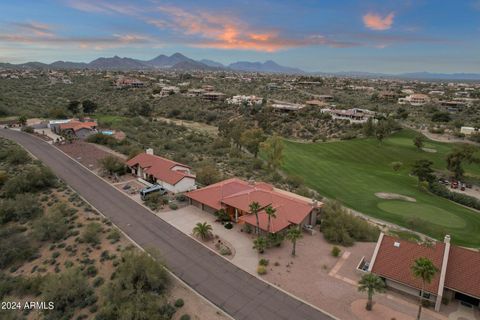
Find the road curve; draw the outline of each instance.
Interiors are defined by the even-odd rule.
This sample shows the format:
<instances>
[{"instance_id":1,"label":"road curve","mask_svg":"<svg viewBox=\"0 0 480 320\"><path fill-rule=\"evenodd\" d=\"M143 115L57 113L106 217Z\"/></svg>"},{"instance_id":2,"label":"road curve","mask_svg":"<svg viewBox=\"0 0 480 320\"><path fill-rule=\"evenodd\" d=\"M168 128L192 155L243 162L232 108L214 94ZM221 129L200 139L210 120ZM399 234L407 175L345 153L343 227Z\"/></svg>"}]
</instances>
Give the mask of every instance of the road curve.
<instances>
[{"instance_id":1,"label":"road curve","mask_svg":"<svg viewBox=\"0 0 480 320\"><path fill-rule=\"evenodd\" d=\"M54 173L68 184L140 245L145 248L153 247L160 251L169 269L191 287L214 304L237 320L333 320L333 318L277 289L269 285L237 267L195 241L154 215L142 206L129 198L53 146L31 135L22 132L5 129L0 129L0 136L14 141L20 144L46 165L52 169Z\"/></svg>"}]
</instances>

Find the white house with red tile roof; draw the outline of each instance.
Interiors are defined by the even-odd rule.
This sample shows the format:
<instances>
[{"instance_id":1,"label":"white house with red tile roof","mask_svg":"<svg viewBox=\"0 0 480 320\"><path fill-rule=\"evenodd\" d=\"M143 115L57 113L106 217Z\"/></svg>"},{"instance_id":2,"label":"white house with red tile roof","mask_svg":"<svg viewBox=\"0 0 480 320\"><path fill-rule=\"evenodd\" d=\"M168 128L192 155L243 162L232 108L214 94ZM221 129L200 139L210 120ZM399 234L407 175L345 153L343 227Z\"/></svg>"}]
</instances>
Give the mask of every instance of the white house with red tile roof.
<instances>
[{"instance_id":1,"label":"white house with red tile roof","mask_svg":"<svg viewBox=\"0 0 480 320\"><path fill-rule=\"evenodd\" d=\"M456 299L478 308L480 304L480 252L478 251L456 246L450 244L450 236L446 236L444 242L436 242L432 245L423 245L389 236L382 233L379 238L369 266L369 271L383 278L389 287L418 296L422 285L421 280L414 278L412 274L411 267L415 260L421 257L425 257L432 261L439 271L438 271L431 283L427 284L425 289L426 295L435 305L435 309L439 311L443 298L449 300Z\"/></svg>"},{"instance_id":2,"label":"white house with red tile roof","mask_svg":"<svg viewBox=\"0 0 480 320\"><path fill-rule=\"evenodd\" d=\"M172 193L186 192L196 189L196 177L193 175L189 166L161 157L153 154L153 150L148 148L146 153L142 153L127 161L127 165L130 169L132 174L151 183L159 184Z\"/></svg>"},{"instance_id":3,"label":"white house with red tile roof","mask_svg":"<svg viewBox=\"0 0 480 320\"><path fill-rule=\"evenodd\" d=\"M259 226L261 230L267 231L268 217L264 209L270 205L276 210L276 218L272 218L270 231L273 233L281 232L292 225L314 225L316 221L316 214L318 210L324 204L283 190L275 188L271 185L266 183L262 183L247 182L236 178L232 178L185 194L190 199L190 203L206 211L213 213L218 210L223 209L227 212L234 221L241 223L246 223L255 227L256 225L256 219L255 215L251 214L249 206L252 202L259 202L261 209L259 213Z\"/></svg>"}]
</instances>

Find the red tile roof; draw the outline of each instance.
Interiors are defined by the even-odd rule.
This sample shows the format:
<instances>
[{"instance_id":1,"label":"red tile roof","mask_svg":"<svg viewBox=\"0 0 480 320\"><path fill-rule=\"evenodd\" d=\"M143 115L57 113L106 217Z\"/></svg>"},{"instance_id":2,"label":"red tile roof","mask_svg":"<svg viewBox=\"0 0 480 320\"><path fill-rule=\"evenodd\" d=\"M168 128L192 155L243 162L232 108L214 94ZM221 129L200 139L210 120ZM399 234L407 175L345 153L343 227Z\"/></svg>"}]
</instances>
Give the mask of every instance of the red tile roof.
<instances>
[{"instance_id":1,"label":"red tile roof","mask_svg":"<svg viewBox=\"0 0 480 320\"><path fill-rule=\"evenodd\" d=\"M436 242L436 244L430 247L384 235L372 268L372 272L378 275L418 289L421 289L421 281L416 279L412 275L411 266L416 258L423 257L430 259L439 270L433 280L431 284L428 284L426 290L437 295L439 285L440 271L442 266L443 256L446 245L442 242ZM445 276L444 287L448 288L452 290L476 297L480 299L480 252L452 245L450 247ZM394 246L395 241L399 243L399 247Z\"/></svg>"},{"instance_id":2,"label":"red tile roof","mask_svg":"<svg viewBox=\"0 0 480 320\"><path fill-rule=\"evenodd\" d=\"M445 280L445 287L466 294L471 295L480 299L480 252L467 249L451 245Z\"/></svg>"},{"instance_id":3,"label":"red tile roof","mask_svg":"<svg viewBox=\"0 0 480 320\"><path fill-rule=\"evenodd\" d=\"M218 210L227 205L246 212L250 212L249 205L254 201L259 203L261 208L270 205L276 210L276 218L271 218L271 231L276 232L280 231L292 224L300 224L313 209L311 200L281 191L266 183L256 183L253 185L239 179L233 178L188 193L187 196L206 205ZM259 212L260 228L266 231L268 218L264 210ZM243 215L239 219L255 226L256 220L254 215Z\"/></svg>"},{"instance_id":4,"label":"red tile roof","mask_svg":"<svg viewBox=\"0 0 480 320\"><path fill-rule=\"evenodd\" d=\"M414 278L412 272L411 267L416 259L421 257L425 257L431 260L438 269L441 270L445 243L439 242L432 246L426 246L385 235L379 248L378 253L373 265L372 272L378 275L415 288L420 290L422 285L421 280ZM439 284L440 272L437 272L431 283L426 285L426 291L437 295ZM396 242L400 244L398 247L394 245Z\"/></svg>"},{"instance_id":5,"label":"red tile roof","mask_svg":"<svg viewBox=\"0 0 480 320\"><path fill-rule=\"evenodd\" d=\"M186 172L191 168L188 166L180 163L158 156L145 153L142 153L127 161L127 166L132 167L138 165L148 174L152 175L157 179L173 185L177 184L181 180L186 177L195 178L195 176ZM172 170L175 166L179 166L185 168L185 171L179 170Z\"/></svg>"},{"instance_id":6,"label":"red tile roof","mask_svg":"<svg viewBox=\"0 0 480 320\"><path fill-rule=\"evenodd\" d=\"M94 122L86 122L74 121L70 121L70 122L62 124L59 125L60 130L65 130L72 129L73 131L77 131L83 128L92 129L96 127L98 123Z\"/></svg>"}]
</instances>

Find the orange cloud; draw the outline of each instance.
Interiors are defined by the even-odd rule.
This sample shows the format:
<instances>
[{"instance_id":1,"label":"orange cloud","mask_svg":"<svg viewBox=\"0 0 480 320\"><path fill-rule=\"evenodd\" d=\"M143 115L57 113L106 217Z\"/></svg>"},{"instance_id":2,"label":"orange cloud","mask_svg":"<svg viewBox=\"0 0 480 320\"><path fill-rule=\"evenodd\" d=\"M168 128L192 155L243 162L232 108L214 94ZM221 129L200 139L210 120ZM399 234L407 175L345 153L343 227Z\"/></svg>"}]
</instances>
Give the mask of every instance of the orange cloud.
<instances>
[{"instance_id":1,"label":"orange cloud","mask_svg":"<svg viewBox=\"0 0 480 320\"><path fill-rule=\"evenodd\" d=\"M378 14L374 13L368 13L363 16L363 20L365 27L366 27L373 30L385 30L390 29L393 23L394 16L394 12L390 12L387 16L383 17Z\"/></svg>"},{"instance_id":2,"label":"orange cloud","mask_svg":"<svg viewBox=\"0 0 480 320\"><path fill-rule=\"evenodd\" d=\"M327 45L335 47L344 47L357 45L357 44L332 40L322 36L312 36L305 38L294 38L286 37L273 30L259 30L251 26L244 21L236 17L223 14L213 14L205 11L189 12L181 8L173 6L159 6L155 9L164 15L163 19L148 19L145 21L162 29L170 29L188 36L200 36L196 39L190 39L190 45L198 47L225 49L250 50L272 52L284 49L313 45Z\"/></svg>"}]
</instances>

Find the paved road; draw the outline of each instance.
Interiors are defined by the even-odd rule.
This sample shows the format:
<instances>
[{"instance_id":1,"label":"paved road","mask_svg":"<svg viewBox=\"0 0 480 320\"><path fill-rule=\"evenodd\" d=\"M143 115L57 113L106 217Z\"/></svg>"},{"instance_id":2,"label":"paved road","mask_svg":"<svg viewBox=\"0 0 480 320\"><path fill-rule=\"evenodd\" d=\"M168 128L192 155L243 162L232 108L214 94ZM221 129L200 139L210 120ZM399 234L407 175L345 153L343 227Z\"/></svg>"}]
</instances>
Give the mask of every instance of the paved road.
<instances>
[{"instance_id":1,"label":"paved road","mask_svg":"<svg viewBox=\"0 0 480 320\"><path fill-rule=\"evenodd\" d=\"M129 198L54 147L33 136L20 132L0 128L0 136L11 139L20 144L53 170L61 178L125 232L135 241L144 248L155 247L161 252L169 269L199 293L236 319L289 320L331 320L331 317L309 306L243 271L152 214L148 210Z\"/></svg>"}]
</instances>

